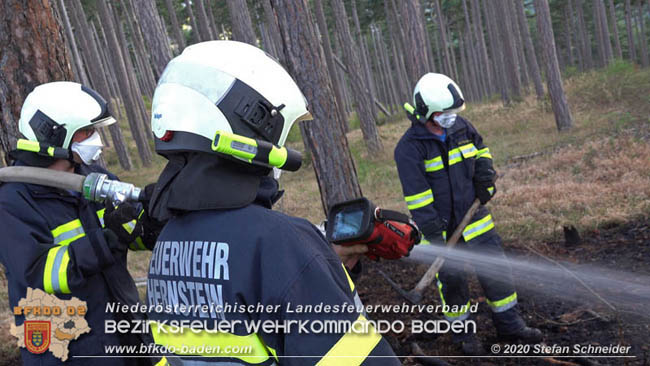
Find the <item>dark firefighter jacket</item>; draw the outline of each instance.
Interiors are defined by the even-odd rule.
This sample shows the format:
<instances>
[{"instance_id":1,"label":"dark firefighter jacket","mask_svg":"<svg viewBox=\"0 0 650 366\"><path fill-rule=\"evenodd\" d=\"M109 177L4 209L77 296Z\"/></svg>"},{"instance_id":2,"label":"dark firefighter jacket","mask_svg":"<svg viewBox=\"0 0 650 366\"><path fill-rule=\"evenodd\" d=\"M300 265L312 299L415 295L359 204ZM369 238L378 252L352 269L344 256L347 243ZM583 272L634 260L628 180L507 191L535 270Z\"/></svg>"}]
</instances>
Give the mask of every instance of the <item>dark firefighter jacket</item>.
<instances>
[{"instance_id":1,"label":"dark firefighter jacket","mask_svg":"<svg viewBox=\"0 0 650 366\"><path fill-rule=\"evenodd\" d=\"M63 300L74 297L86 302L87 308L85 319L92 330L69 343L69 355L65 364L88 364L88 358L74 358L75 355L104 355L104 345L139 344L141 339L131 335L105 334L105 320L128 320L139 315L115 315L106 312L106 303L113 302L130 305L138 302L138 293L133 280L127 270L127 252L116 255L110 251L102 232L104 208L102 204L88 201L75 193L45 186L21 183L7 183L0 186L0 259L5 268L8 284L9 302L12 309L25 297L29 288L42 290ZM58 365L62 362L49 352L33 354L21 347L24 365ZM93 365L123 365L133 361L113 358L92 358ZM98 166L89 167L82 164L75 173L86 175L92 171L107 173L112 180L117 178ZM22 324L26 318L21 315L15 317L16 326ZM139 239L131 248L147 249Z\"/></svg>"},{"instance_id":2,"label":"dark firefighter jacket","mask_svg":"<svg viewBox=\"0 0 650 366\"><path fill-rule=\"evenodd\" d=\"M452 232L462 219L476 197L473 182L477 166L492 168L492 157L489 150L484 144L481 136L469 122L459 116L452 127L445 130L446 136L444 142L434 135L421 123L413 123L400 140L395 148L394 155L406 203L416 223L426 237L431 235L436 226L436 220L441 219L448 223L447 231ZM492 229L494 225L491 216L485 207L481 207L472 219L463 232L463 238L468 241ZM484 160L482 164L477 164L477 160Z\"/></svg>"},{"instance_id":3,"label":"dark firefighter jacket","mask_svg":"<svg viewBox=\"0 0 650 366\"><path fill-rule=\"evenodd\" d=\"M263 177L255 202L242 208L217 210L213 209L187 212L171 218L158 238L150 265L147 293L148 304L160 307L148 316L152 321L152 333L156 342L167 347L169 365L231 365L235 364L328 365L400 365L388 344L376 331L360 309L361 303L351 280L338 257L316 227L304 220L270 210L272 198L277 195L277 183L271 178ZM187 331L182 334L174 331L173 321L202 321L198 324L212 330L196 333ZM356 325L357 332L319 328L319 321L347 322ZM224 321L229 327L213 334L215 322ZM275 324L287 324L294 321L303 321L303 329L298 323L282 328L275 328ZM272 328L245 328L268 321ZM211 350L188 347L210 345ZM386 358L368 358L368 356L390 356ZM208 306L200 310L195 305Z\"/></svg>"}]
</instances>

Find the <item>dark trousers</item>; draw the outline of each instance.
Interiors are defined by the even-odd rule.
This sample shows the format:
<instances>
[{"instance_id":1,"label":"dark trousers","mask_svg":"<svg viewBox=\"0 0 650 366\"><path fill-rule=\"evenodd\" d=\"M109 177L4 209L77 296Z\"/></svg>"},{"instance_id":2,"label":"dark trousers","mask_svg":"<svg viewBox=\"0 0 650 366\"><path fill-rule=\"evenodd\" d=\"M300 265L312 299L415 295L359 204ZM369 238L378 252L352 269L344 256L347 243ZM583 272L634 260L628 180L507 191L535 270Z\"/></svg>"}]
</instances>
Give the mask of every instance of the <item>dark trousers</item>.
<instances>
[{"instance_id":1,"label":"dark trousers","mask_svg":"<svg viewBox=\"0 0 650 366\"><path fill-rule=\"evenodd\" d=\"M515 333L524 327L524 323L516 309L517 296L513 282L511 265L505 261L506 257L503 251L501 238L493 229L467 242L461 241L457 247L469 252L467 263L474 266L479 281L493 313L493 321L498 333L504 335ZM465 262L447 259L437 276L437 284L443 304L460 306L469 305L470 299ZM444 314L448 321L463 321L470 317L467 307L459 309L452 309ZM471 253L476 253L482 256L477 258L472 258Z\"/></svg>"}]
</instances>

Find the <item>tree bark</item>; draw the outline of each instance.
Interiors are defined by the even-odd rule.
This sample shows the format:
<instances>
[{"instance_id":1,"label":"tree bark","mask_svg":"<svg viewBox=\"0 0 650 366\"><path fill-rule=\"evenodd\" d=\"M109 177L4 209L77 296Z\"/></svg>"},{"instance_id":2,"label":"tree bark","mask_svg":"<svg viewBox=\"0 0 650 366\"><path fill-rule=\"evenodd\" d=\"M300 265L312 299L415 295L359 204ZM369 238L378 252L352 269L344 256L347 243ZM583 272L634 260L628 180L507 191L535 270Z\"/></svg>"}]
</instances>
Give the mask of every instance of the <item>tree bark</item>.
<instances>
[{"instance_id":1,"label":"tree bark","mask_svg":"<svg viewBox=\"0 0 650 366\"><path fill-rule=\"evenodd\" d=\"M146 48L151 59L151 64L155 73L156 79L161 75L168 62L172 59L172 54L168 39L166 27L158 12L155 0L141 0L136 3L132 3L131 5L137 15L136 20L140 27L142 35L146 44ZM175 19L175 11L171 11L170 17Z\"/></svg>"},{"instance_id":2,"label":"tree bark","mask_svg":"<svg viewBox=\"0 0 650 366\"><path fill-rule=\"evenodd\" d=\"M593 60L591 42L590 36L587 31L585 22L584 18L583 5L582 0L576 0L576 9L578 21L579 35L580 33L581 40L583 60L585 61L585 66L588 70L593 67Z\"/></svg>"},{"instance_id":3,"label":"tree bark","mask_svg":"<svg viewBox=\"0 0 650 366\"><path fill-rule=\"evenodd\" d=\"M138 107L143 104L141 95L134 95L131 83L129 79L129 73L133 73L131 69L127 69L125 62L130 55L123 55L122 48L117 38L116 34L121 31L115 25L112 14L105 2L101 1L96 3L99 13L99 18L106 24L104 35L111 50L109 53L116 72L116 76L119 87L126 100L124 100L127 116L133 137L136 143L141 161L144 166L150 166L152 155L148 142L147 135L143 129L144 121L141 121L141 116Z\"/></svg>"},{"instance_id":4,"label":"tree bark","mask_svg":"<svg viewBox=\"0 0 650 366\"><path fill-rule=\"evenodd\" d=\"M647 46L647 42L643 12L643 8L644 4L641 2L637 6L637 21L639 24L638 30L640 34L638 38L641 46L639 51L641 54L641 62L643 67L649 67L649 58Z\"/></svg>"},{"instance_id":5,"label":"tree bark","mask_svg":"<svg viewBox=\"0 0 650 366\"><path fill-rule=\"evenodd\" d=\"M172 34L178 46L178 50L177 54L180 54L186 46L185 38L180 25L178 21L178 17L174 6L171 0L165 0L165 5L170 19L172 30Z\"/></svg>"},{"instance_id":6,"label":"tree bark","mask_svg":"<svg viewBox=\"0 0 650 366\"><path fill-rule=\"evenodd\" d=\"M7 153L15 148L17 139L21 137L18 128L21 108L25 98L35 87L43 83L60 80L71 80L72 76L70 57L65 46L65 41L60 16L51 2L11 0L6 0L0 3L0 48L2 52L0 58L0 122L0 153L4 159L4 163L9 163Z\"/></svg>"},{"instance_id":7,"label":"tree bark","mask_svg":"<svg viewBox=\"0 0 650 366\"><path fill-rule=\"evenodd\" d=\"M76 37L73 33L69 15L63 0L58 0L58 11L62 18L62 22L66 36L66 43L68 46L72 57L76 80L84 85L90 85L88 77L85 71L84 63L81 57L77 43Z\"/></svg>"},{"instance_id":8,"label":"tree bark","mask_svg":"<svg viewBox=\"0 0 650 366\"><path fill-rule=\"evenodd\" d=\"M115 113L116 118L121 115L120 110L116 104L117 96L112 95L107 78L107 73L102 66L104 62L101 55L99 53L98 46L91 32L91 28L87 21L79 0L73 0L68 2L71 7L71 19L75 26L79 40L82 45L83 53L89 71L89 75L93 88L95 89L108 100L113 99L112 112ZM120 127L117 123L108 127L112 142L112 146L116 152L120 166L125 170L132 170L132 162Z\"/></svg>"},{"instance_id":9,"label":"tree bark","mask_svg":"<svg viewBox=\"0 0 650 366\"><path fill-rule=\"evenodd\" d=\"M366 91L369 87L364 77L356 43L352 37L344 4L342 0L331 0L332 9L336 20L336 27L342 41L342 46L345 63L349 69L348 78L349 76L358 119L359 117L362 132L368 151L371 156L375 156L383 150L383 146L379 137L372 105L373 102Z\"/></svg>"},{"instance_id":10,"label":"tree bark","mask_svg":"<svg viewBox=\"0 0 650 366\"><path fill-rule=\"evenodd\" d=\"M556 50L548 0L536 0L534 2L537 15L537 23L541 46L544 57L544 63L546 67L547 83L549 92L558 130L562 131L570 129L573 124L571 113L563 87Z\"/></svg>"},{"instance_id":11,"label":"tree bark","mask_svg":"<svg viewBox=\"0 0 650 366\"><path fill-rule=\"evenodd\" d=\"M193 43L196 43L209 40L205 35L201 33L194 11L192 7L192 1L187 0L183 3L185 3L185 10L186 8L188 19L189 17L192 33L192 37Z\"/></svg>"},{"instance_id":12,"label":"tree bark","mask_svg":"<svg viewBox=\"0 0 650 366\"><path fill-rule=\"evenodd\" d=\"M622 50L620 41L620 37L618 29L618 22L616 14L616 9L613 0L609 0L610 18L612 26L612 32L614 39L616 58L621 59L623 58L622 54Z\"/></svg>"},{"instance_id":13,"label":"tree bark","mask_svg":"<svg viewBox=\"0 0 650 366\"><path fill-rule=\"evenodd\" d=\"M274 45L275 50L277 54L273 55L280 60L280 64L286 65L286 61L284 59L284 53L282 49L282 44L281 39L279 34L279 30L276 18L271 6L270 0L261 0L263 6L265 19L267 24L267 30L269 34Z\"/></svg>"},{"instance_id":14,"label":"tree bark","mask_svg":"<svg viewBox=\"0 0 650 366\"><path fill-rule=\"evenodd\" d=\"M422 21L420 0L402 0L404 7L404 11L401 17L404 21L406 41L405 45L406 49L405 59L406 61L406 68L410 85L414 85L423 75L429 71L429 63L427 49L430 45L426 43L426 38L424 34L424 26Z\"/></svg>"},{"instance_id":15,"label":"tree bark","mask_svg":"<svg viewBox=\"0 0 650 366\"><path fill-rule=\"evenodd\" d=\"M572 37L574 33L573 30L570 3L569 1L565 6L565 21L564 19L565 27L565 38L566 46L567 60L568 66L573 66L575 63L575 59L573 50Z\"/></svg>"},{"instance_id":16,"label":"tree bark","mask_svg":"<svg viewBox=\"0 0 650 366\"><path fill-rule=\"evenodd\" d=\"M257 38L254 31L250 15L246 1L238 0L227 0L228 7L230 12L231 20L231 24L233 32L233 39L237 41L248 43L257 46Z\"/></svg>"},{"instance_id":17,"label":"tree bark","mask_svg":"<svg viewBox=\"0 0 650 366\"><path fill-rule=\"evenodd\" d=\"M523 2L515 1L517 8L517 16L520 30L522 34L525 43L524 47L530 72L535 88L536 95L539 100L543 99L545 95L542 80L540 69L538 63L536 54L525 13Z\"/></svg>"},{"instance_id":18,"label":"tree bark","mask_svg":"<svg viewBox=\"0 0 650 366\"><path fill-rule=\"evenodd\" d=\"M351 9L352 13L351 15L355 28L355 35L360 47L360 53L361 65L365 75L369 96L372 101L377 100L376 94L375 83L369 61L369 56L368 51L364 37L361 31L358 15L357 13L356 0L351 2ZM375 106L373 102L373 115L377 115Z\"/></svg>"},{"instance_id":19,"label":"tree bark","mask_svg":"<svg viewBox=\"0 0 650 366\"><path fill-rule=\"evenodd\" d=\"M314 8L319 29L322 40L323 48L329 75L332 82L333 91L336 98L339 116L338 120L344 124L344 130L347 130L347 115L344 109L344 102L342 90L338 72L335 64L328 27L326 22L322 4L322 0L314 0Z\"/></svg>"},{"instance_id":20,"label":"tree bark","mask_svg":"<svg viewBox=\"0 0 650 366\"><path fill-rule=\"evenodd\" d=\"M632 10L630 0L625 0L625 19L626 27L628 42L628 56L632 62L636 62L637 58L636 51L634 35L632 29Z\"/></svg>"},{"instance_id":21,"label":"tree bark","mask_svg":"<svg viewBox=\"0 0 650 366\"><path fill-rule=\"evenodd\" d=\"M213 35L209 23L207 16L206 10L204 6L204 1L198 0L200 1L192 1L193 4L196 4L195 14L202 37L203 41L207 41L216 39L215 35ZM244 1L240 1L245 5L247 3Z\"/></svg>"},{"instance_id":22,"label":"tree bark","mask_svg":"<svg viewBox=\"0 0 650 366\"><path fill-rule=\"evenodd\" d=\"M510 90L514 99L520 99L521 95L521 84L516 52L514 45L512 25L507 19L497 20L496 15L495 17L496 23L498 26L500 37L502 41L503 47L506 72L505 76L507 77ZM498 1L494 3L499 14L504 15L508 13L507 9L507 5L505 1Z\"/></svg>"},{"instance_id":23,"label":"tree bark","mask_svg":"<svg viewBox=\"0 0 650 366\"><path fill-rule=\"evenodd\" d=\"M503 102L506 105L510 103L510 97L506 74L505 62L501 42L497 25L498 20L495 13L496 11L494 6L492 6L493 2L488 3L487 0L484 4L485 17L488 29L489 45L492 56L492 62L494 69L495 80Z\"/></svg>"},{"instance_id":24,"label":"tree bark","mask_svg":"<svg viewBox=\"0 0 650 366\"><path fill-rule=\"evenodd\" d=\"M305 143L310 149L313 164L319 186L323 208L326 214L332 204L362 196L351 152L340 122L336 122L338 106L332 90L325 60L324 52L318 41L315 28L311 25L315 23L306 0L272 0L279 27L288 69L297 82L300 88L309 102L311 112L315 121L303 123L302 128Z\"/></svg>"},{"instance_id":25,"label":"tree bark","mask_svg":"<svg viewBox=\"0 0 650 366\"><path fill-rule=\"evenodd\" d=\"M438 21L438 25L440 34L443 61L443 65L444 73L448 75L448 76L452 76L453 70L449 53L448 46L448 38L445 19L442 12L439 0L433 0L433 3Z\"/></svg>"}]
</instances>

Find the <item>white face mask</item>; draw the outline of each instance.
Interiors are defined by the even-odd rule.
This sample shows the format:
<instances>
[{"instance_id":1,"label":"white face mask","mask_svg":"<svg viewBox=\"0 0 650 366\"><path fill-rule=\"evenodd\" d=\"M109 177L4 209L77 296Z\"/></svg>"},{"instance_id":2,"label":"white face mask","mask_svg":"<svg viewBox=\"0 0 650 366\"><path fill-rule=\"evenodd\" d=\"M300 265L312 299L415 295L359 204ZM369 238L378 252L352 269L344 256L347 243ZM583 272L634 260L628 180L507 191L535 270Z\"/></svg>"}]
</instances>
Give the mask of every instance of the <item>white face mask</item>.
<instances>
[{"instance_id":1,"label":"white face mask","mask_svg":"<svg viewBox=\"0 0 650 366\"><path fill-rule=\"evenodd\" d=\"M433 119L443 128L449 128L453 126L455 122L457 115L457 114L448 113L444 113L433 117Z\"/></svg>"},{"instance_id":2,"label":"white face mask","mask_svg":"<svg viewBox=\"0 0 650 366\"><path fill-rule=\"evenodd\" d=\"M104 146L101 140L100 134L96 131L86 139L80 142L74 142L71 147L72 151L77 153L83 162L87 165L91 164L98 160L102 152L102 147Z\"/></svg>"}]
</instances>

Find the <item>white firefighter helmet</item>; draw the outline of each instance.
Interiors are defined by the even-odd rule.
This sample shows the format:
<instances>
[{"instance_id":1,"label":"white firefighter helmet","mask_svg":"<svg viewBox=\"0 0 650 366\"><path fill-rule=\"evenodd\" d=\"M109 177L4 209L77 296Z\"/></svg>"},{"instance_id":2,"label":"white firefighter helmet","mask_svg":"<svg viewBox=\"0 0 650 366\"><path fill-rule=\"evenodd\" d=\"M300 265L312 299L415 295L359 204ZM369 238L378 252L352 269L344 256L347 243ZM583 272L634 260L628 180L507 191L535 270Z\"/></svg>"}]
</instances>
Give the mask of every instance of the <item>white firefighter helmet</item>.
<instances>
[{"instance_id":1,"label":"white firefighter helmet","mask_svg":"<svg viewBox=\"0 0 650 366\"><path fill-rule=\"evenodd\" d=\"M54 147L68 149L73 135L78 130L89 127L103 127L117 122L109 112L107 102L95 91L78 83L63 81L59 81L39 85L27 96L22 107L19 123L19 130L28 140Z\"/></svg>"},{"instance_id":2,"label":"white firefighter helmet","mask_svg":"<svg viewBox=\"0 0 650 366\"><path fill-rule=\"evenodd\" d=\"M260 49L245 43L233 41L207 41L189 46L169 63L162 74L154 93L152 104L152 129L156 139L156 150L160 153L179 151L199 151L213 153L211 145L218 131L270 142L282 147L294 122L311 119L306 100L293 79L281 65Z\"/></svg>"},{"instance_id":3,"label":"white firefighter helmet","mask_svg":"<svg viewBox=\"0 0 650 366\"><path fill-rule=\"evenodd\" d=\"M455 114L465 109L465 103L463 95L459 87L452 79L445 75L436 73L428 73L421 77L414 88L413 97L413 101L415 108L415 112L419 115L424 117L423 120L427 121L434 112L440 112L450 114Z\"/></svg>"}]
</instances>

